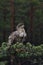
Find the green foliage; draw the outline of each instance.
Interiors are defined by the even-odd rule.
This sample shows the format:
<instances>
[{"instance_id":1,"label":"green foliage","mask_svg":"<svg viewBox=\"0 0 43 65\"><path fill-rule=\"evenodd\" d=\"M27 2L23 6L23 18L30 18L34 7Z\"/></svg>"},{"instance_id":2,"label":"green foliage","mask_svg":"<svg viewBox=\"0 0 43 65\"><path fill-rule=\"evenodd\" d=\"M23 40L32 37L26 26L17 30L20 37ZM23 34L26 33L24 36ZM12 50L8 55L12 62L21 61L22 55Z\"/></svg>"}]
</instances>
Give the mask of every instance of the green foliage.
<instances>
[{"instance_id":1,"label":"green foliage","mask_svg":"<svg viewBox=\"0 0 43 65\"><path fill-rule=\"evenodd\" d=\"M5 42L3 42L1 48L0 46L0 51L1 53L0 54L3 54L1 55L6 54L3 56L6 56L8 52L10 55L11 53L15 53L16 51L17 56L20 57L29 57L33 55L34 56L42 56L43 54L43 44L42 44L39 46L35 46L33 45L32 47L31 43L27 42L29 43L25 43L27 44L25 45L22 43L17 42L17 43L13 45L8 47ZM8 51L8 49L9 49L9 50ZM9 52L10 50L10 53Z\"/></svg>"},{"instance_id":2,"label":"green foliage","mask_svg":"<svg viewBox=\"0 0 43 65\"><path fill-rule=\"evenodd\" d=\"M6 65L7 63L7 61L3 62L0 62L0 65Z\"/></svg>"},{"instance_id":3,"label":"green foliage","mask_svg":"<svg viewBox=\"0 0 43 65\"><path fill-rule=\"evenodd\" d=\"M9 45L8 47L6 42L3 42L1 47L0 48L0 58L1 58L13 55L13 54L17 54L15 55L17 56L15 57L24 59L28 58L26 59L31 61L31 63L36 64L34 63L38 63L42 65L43 59L42 60L43 54L43 44L39 45L40 46L35 46L28 42L28 44L27 42L25 46L23 43L20 43L18 42L10 46ZM2 65L2 63L0 63L0 65ZM5 63L3 64L5 65ZM5 51L5 49L6 49L6 50ZM21 60L22 59L20 59L20 60ZM38 59L38 60L37 61L37 59Z\"/></svg>"}]
</instances>

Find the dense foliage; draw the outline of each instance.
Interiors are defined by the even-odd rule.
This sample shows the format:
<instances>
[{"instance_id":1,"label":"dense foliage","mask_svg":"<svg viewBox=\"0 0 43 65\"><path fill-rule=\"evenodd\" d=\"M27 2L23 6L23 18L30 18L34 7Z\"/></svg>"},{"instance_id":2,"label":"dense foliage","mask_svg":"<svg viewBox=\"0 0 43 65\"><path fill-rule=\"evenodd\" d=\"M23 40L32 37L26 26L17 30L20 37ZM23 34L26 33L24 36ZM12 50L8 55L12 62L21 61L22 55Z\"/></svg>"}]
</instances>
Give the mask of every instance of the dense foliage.
<instances>
[{"instance_id":1,"label":"dense foliage","mask_svg":"<svg viewBox=\"0 0 43 65\"><path fill-rule=\"evenodd\" d=\"M0 48L0 52L3 52L1 53L3 54L0 53L1 55L4 54L5 54L6 57L7 51L8 53L10 51L9 55L11 53L15 53L16 52L18 56L23 57L29 57L33 55L34 56L42 56L43 54L43 44L42 44L38 46L30 45L32 44L28 42L28 44L27 42L25 46L23 43L21 43L17 42L17 43L11 46L6 46L8 45L4 42L3 42L1 47ZM9 49L9 50L8 51L8 49ZM0 57L1 57L2 56L0 56Z\"/></svg>"},{"instance_id":2,"label":"dense foliage","mask_svg":"<svg viewBox=\"0 0 43 65\"><path fill-rule=\"evenodd\" d=\"M42 65L43 63L42 64L43 60L43 44L39 45L40 46L35 46L28 42L28 44L27 42L25 46L23 43L16 42L18 43L11 45L13 46L7 46L6 42L3 42L1 47L0 48L0 58L5 57L12 55L16 56L18 60L19 57L20 61L22 59L26 59L28 62L28 60L32 63L40 63L40 65Z\"/></svg>"}]
</instances>

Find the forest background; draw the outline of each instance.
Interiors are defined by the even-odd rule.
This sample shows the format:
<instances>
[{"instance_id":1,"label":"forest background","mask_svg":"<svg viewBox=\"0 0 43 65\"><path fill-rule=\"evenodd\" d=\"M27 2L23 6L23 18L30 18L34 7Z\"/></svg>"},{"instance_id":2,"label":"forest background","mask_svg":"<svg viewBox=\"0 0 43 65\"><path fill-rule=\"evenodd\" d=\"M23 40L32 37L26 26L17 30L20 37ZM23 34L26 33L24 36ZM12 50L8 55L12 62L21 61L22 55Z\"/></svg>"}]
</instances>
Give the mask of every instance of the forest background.
<instances>
[{"instance_id":1,"label":"forest background","mask_svg":"<svg viewBox=\"0 0 43 65\"><path fill-rule=\"evenodd\" d=\"M1 42L6 41L7 41L8 37L11 32L11 31L15 30L16 25L21 22L24 22L26 31L28 35L27 40L28 41L32 43L33 44L38 45L42 43L43 43L43 0L2 0L4 1L0 0L0 44L1 46Z\"/></svg>"}]
</instances>

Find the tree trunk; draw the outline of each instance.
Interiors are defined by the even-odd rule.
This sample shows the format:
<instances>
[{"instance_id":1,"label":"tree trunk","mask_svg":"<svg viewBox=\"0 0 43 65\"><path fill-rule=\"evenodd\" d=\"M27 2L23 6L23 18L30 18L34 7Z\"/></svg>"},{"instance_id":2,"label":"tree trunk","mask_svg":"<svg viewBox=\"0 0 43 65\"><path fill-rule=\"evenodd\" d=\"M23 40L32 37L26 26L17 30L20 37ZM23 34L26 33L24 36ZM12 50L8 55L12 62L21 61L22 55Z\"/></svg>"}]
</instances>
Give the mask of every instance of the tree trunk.
<instances>
[{"instance_id":1,"label":"tree trunk","mask_svg":"<svg viewBox=\"0 0 43 65\"><path fill-rule=\"evenodd\" d=\"M30 13L30 40L31 44L33 42L32 38L33 40L33 18L34 8L32 4L29 6L31 6Z\"/></svg>"},{"instance_id":2,"label":"tree trunk","mask_svg":"<svg viewBox=\"0 0 43 65\"><path fill-rule=\"evenodd\" d=\"M14 12L14 0L10 0L10 8L11 18L11 22L10 20L11 24L11 32L15 31L14 30L14 24L15 26L14 22L15 24ZM14 60L14 56L12 55L11 54L11 58L10 62L11 60L11 65L15 64L14 63L13 58Z\"/></svg>"},{"instance_id":3,"label":"tree trunk","mask_svg":"<svg viewBox=\"0 0 43 65\"><path fill-rule=\"evenodd\" d=\"M4 14L3 19L3 23L4 21L3 28L3 40L5 43L6 39L6 23L5 25L6 21L6 7L4 7L3 12L3 16Z\"/></svg>"},{"instance_id":4,"label":"tree trunk","mask_svg":"<svg viewBox=\"0 0 43 65\"><path fill-rule=\"evenodd\" d=\"M11 4L10 8L11 16L11 32L15 31L14 30L14 25L15 21L14 14L14 0L10 0L10 4Z\"/></svg>"}]
</instances>

